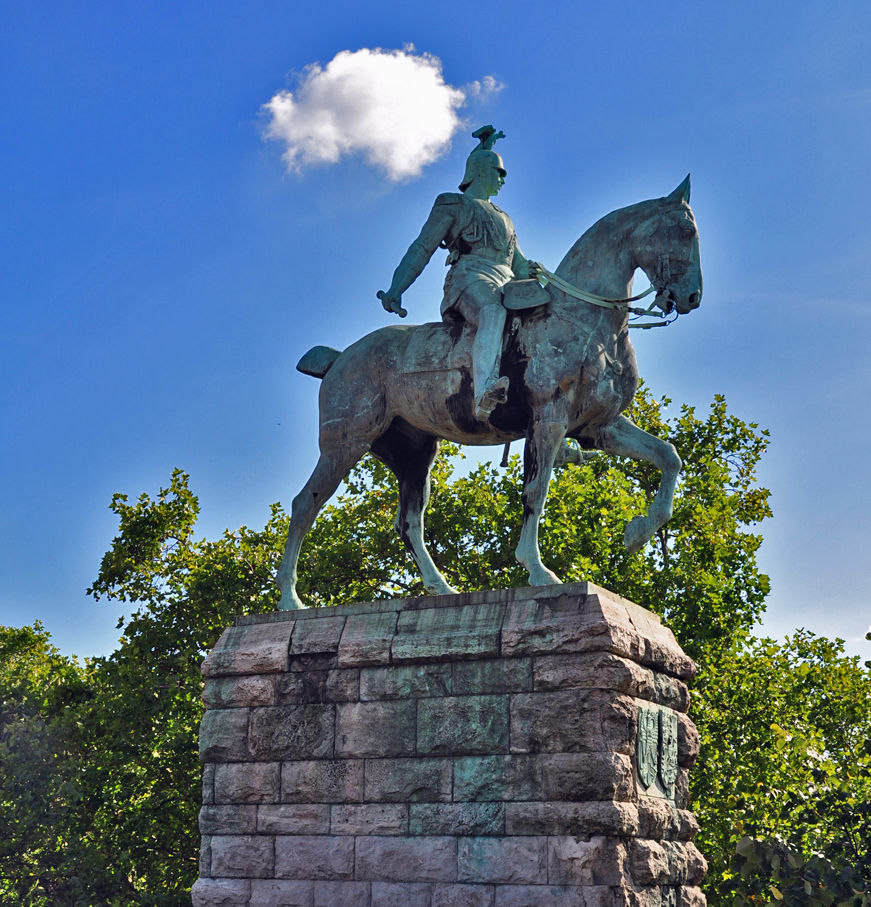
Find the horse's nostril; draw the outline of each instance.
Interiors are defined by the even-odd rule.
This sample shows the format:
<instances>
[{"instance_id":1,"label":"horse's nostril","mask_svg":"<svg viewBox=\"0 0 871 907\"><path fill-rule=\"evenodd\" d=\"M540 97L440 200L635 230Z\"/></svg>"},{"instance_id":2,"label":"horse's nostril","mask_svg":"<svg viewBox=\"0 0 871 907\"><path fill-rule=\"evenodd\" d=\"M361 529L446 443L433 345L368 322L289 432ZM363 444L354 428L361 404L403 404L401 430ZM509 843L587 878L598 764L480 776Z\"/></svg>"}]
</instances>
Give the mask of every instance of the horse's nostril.
<instances>
[{"instance_id":1,"label":"horse's nostril","mask_svg":"<svg viewBox=\"0 0 871 907\"><path fill-rule=\"evenodd\" d=\"M697 291L690 294L688 300L689 304L694 307L698 305L700 300L700 295Z\"/></svg>"}]
</instances>

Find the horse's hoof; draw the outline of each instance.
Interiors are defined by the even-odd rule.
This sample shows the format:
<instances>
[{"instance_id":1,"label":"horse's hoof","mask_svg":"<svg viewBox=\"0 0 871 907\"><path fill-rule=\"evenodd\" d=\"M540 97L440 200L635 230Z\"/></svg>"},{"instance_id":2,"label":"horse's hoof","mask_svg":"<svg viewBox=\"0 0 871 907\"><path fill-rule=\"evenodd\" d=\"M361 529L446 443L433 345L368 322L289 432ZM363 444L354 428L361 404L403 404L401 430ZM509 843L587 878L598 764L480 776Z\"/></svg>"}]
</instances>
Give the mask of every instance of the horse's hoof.
<instances>
[{"instance_id":1,"label":"horse's hoof","mask_svg":"<svg viewBox=\"0 0 871 907\"><path fill-rule=\"evenodd\" d=\"M633 518L626 527L624 534L624 542L626 550L630 555L639 552L653 535L649 530L648 518L639 515Z\"/></svg>"},{"instance_id":2,"label":"horse's hoof","mask_svg":"<svg viewBox=\"0 0 871 907\"><path fill-rule=\"evenodd\" d=\"M278 604L278 610L301 610L306 609L306 607L298 596L295 590L283 593Z\"/></svg>"},{"instance_id":3,"label":"horse's hoof","mask_svg":"<svg viewBox=\"0 0 871 907\"><path fill-rule=\"evenodd\" d=\"M545 567L542 567L535 571L530 571L529 576L530 586L562 585L562 581L554 572Z\"/></svg>"}]
</instances>

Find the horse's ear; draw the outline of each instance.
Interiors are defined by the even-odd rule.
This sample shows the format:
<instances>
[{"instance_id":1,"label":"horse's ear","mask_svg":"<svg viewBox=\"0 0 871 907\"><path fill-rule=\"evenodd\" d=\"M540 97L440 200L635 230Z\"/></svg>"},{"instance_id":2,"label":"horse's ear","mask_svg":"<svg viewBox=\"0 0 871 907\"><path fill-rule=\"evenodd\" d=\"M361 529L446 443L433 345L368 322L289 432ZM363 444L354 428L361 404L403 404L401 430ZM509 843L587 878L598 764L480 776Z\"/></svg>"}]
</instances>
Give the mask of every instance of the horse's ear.
<instances>
[{"instance_id":1,"label":"horse's ear","mask_svg":"<svg viewBox=\"0 0 871 907\"><path fill-rule=\"evenodd\" d=\"M684 180L667 198L671 201L680 202L682 201L688 204L690 200L690 193L691 189L690 182L690 173Z\"/></svg>"}]
</instances>

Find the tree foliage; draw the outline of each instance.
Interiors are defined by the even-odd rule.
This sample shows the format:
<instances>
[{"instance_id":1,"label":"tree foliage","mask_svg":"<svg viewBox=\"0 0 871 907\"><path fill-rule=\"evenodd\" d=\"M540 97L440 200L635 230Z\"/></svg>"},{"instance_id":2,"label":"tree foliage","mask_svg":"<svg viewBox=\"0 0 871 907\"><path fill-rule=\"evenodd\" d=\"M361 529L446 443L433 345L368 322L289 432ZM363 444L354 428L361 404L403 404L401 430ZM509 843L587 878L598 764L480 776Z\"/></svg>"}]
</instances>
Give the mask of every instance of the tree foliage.
<instances>
[{"instance_id":1,"label":"tree foliage","mask_svg":"<svg viewBox=\"0 0 871 907\"><path fill-rule=\"evenodd\" d=\"M693 713L704 742L692 789L704 833L699 843L712 865L705 887L712 904L762 903L760 892L770 890L773 859L759 856L750 871L735 847L786 848L803 867L809 859L851 860L852 872L868 872L857 855L868 836L869 673L834 643L800 632L783 646L749 636L770 586L755 562L761 539L755 526L769 515L768 492L756 482L755 469L767 445L767 433L729 414L721 396L701 417L689 406L669 417L667 404L641 392L631 414L638 425L675 443L685 462L672 520L644 551L629 557L623 547L623 527L632 516L645 510L659 483L658 473L646 464L601 456L556 472L541 524L544 561L567 581L588 579L658 612L702 668L695 684ZM212 541L195 538L198 503L183 472L176 470L167 489L133 502L119 494L111 502L120 527L90 592L131 606L117 651L82 666L56 652L41 627L0 631L2 722L0 729L0 905L182 905L197 872L199 783L196 736L201 713L199 663L236 614L274 610L278 594L273 581L288 521L277 504L262 530L238 529ZM417 571L392 528L398 493L391 473L369 457L354 469L336 503L326 508L302 547L299 593L315 606L424 593ZM456 589L467 590L524 585L527 577L513 559L522 515L520 458L514 455L505 471L486 464L466 469L459 449L445 444L433 472L433 495L427 522L434 559Z\"/></svg>"}]
</instances>

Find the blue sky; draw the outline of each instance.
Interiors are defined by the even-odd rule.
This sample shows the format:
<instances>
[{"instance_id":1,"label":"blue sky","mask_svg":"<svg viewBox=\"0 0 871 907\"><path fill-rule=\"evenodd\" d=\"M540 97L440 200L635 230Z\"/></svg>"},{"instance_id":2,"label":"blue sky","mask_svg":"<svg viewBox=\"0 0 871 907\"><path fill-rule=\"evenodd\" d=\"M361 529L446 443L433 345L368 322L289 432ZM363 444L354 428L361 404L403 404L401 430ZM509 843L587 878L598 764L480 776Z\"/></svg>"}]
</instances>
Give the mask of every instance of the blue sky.
<instances>
[{"instance_id":1,"label":"blue sky","mask_svg":"<svg viewBox=\"0 0 871 907\"><path fill-rule=\"evenodd\" d=\"M779 636L799 626L846 638L850 652L871 654L863 638L871 623L871 483L868 476L871 229L871 53L871 6L867 2L551 3L315 3L5 4L0 42L0 234L2 469L0 495L0 623L18 626L41 618L62 650L87 656L112 650L119 607L84 596L117 527L108 506L114 492L154 494L176 466L188 471L202 506L201 533L264 523L271 501L291 501L316 458L316 382L293 371L299 356L317 342L341 347L390 320L375 299L440 192L455 189L476 126L492 122L508 136L500 145L510 173L498 203L512 215L525 254L552 267L587 226L614 208L669 193L691 170L706 286L702 307L672 327L635 337L641 372L654 391L706 409L716 392L725 394L732 412L772 430L761 479L773 492L774 519L765 524L761 562L774 583L764 630ZM362 152L287 172L280 140L264 141L265 105L280 91L300 92L310 65L365 48L400 49L409 45L440 60L445 83L467 94L452 145L414 175L397 181ZM413 321L437 320L443 267L436 260L405 298ZM490 76L497 90L472 90Z\"/></svg>"}]
</instances>

